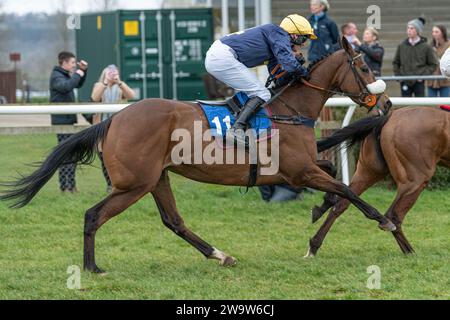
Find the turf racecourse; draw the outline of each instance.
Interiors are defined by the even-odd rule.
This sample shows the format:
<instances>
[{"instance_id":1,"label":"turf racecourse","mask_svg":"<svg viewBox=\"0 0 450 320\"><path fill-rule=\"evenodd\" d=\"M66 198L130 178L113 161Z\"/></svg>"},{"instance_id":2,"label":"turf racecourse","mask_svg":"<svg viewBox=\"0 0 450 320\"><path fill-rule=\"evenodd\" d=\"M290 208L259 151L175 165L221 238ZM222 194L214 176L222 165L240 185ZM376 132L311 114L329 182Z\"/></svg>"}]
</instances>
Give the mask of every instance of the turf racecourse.
<instances>
[{"instance_id":1,"label":"turf racecourse","mask_svg":"<svg viewBox=\"0 0 450 320\"><path fill-rule=\"evenodd\" d=\"M73 195L59 194L55 177L28 207L15 211L8 209L5 203L0 203L0 299L418 299L450 299L450 237L450 198L447 191L426 191L407 218L403 227L417 254L407 257L401 253L393 237L377 229L377 222L369 221L353 208L342 217L331 232L318 256L310 260L303 259L309 238L319 227L310 223L310 208L321 200L321 194L307 195L304 201L281 204L265 204L255 189L245 195L241 195L237 188L205 185L172 175L172 182L179 208L188 226L212 244L237 258L239 263L233 268L221 268L216 261L205 260L198 252L163 226L151 195L108 223L97 233L97 264L109 272L105 277L81 272L81 290L71 290L66 287L68 266L82 264L83 231L84 211L107 195L100 169L93 167L83 167L77 174L79 194ZM53 135L38 136L0 137L0 178L11 177L18 168L22 172L31 170L22 164L40 160L54 144L56 139ZM384 213L394 196L394 192L376 188L368 192L364 198ZM380 266L381 273L381 289L370 290L366 286L368 277L367 268L372 265Z\"/></svg>"}]
</instances>

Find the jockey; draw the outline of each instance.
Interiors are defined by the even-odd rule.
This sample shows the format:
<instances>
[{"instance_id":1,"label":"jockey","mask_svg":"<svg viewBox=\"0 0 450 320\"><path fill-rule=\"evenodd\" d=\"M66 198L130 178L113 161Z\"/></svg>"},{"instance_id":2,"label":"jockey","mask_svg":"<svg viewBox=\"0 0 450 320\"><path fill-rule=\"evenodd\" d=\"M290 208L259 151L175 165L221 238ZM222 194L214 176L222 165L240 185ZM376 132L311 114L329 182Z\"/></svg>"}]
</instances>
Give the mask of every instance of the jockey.
<instances>
[{"instance_id":1,"label":"jockey","mask_svg":"<svg viewBox=\"0 0 450 320\"><path fill-rule=\"evenodd\" d=\"M297 14L293 14L286 17L279 26L274 24L266 24L243 31L225 36L214 42L206 55L205 66L207 71L216 78L236 90L246 93L250 98L241 111L230 133L235 137L238 142L245 142L245 130L249 119L258 109L262 105L271 99L271 93L258 79L255 73L248 69L265 64L264 63L275 60L294 78L299 79L308 77L307 69L301 65L295 57L293 47L302 45L309 39L317 39L311 26L307 19Z\"/></svg>"}]
</instances>

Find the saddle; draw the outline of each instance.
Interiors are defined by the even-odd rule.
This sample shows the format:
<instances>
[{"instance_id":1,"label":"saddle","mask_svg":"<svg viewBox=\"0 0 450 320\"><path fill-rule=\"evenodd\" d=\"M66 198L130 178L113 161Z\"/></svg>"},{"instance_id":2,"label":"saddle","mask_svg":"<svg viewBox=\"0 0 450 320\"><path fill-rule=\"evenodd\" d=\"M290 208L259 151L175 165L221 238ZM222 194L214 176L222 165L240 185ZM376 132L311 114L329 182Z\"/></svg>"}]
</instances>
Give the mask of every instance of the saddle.
<instances>
[{"instance_id":1,"label":"saddle","mask_svg":"<svg viewBox=\"0 0 450 320\"><path fill-rule=\"evenodd\" d=\"M232 97L224 101L212 101L198 100L196 101L202 109L208 121L219 147L226 148L226 133L233 125L235 120L248 100L250 99L244 92L239 92ZM249 127L253 128L258 133L255 138L257 143L263 139L267 140L272 138L273 133L271 132L272 122L270 119L271 112L261 108L249 121ZM258 173L258 164L250 164L249 178L247 188L252 187L256 184ZM244 149L249 150L249 145L246 144ZM258 135L260 132L264 132L264 136Z\"/></svg>"},{"instance_id":2,"label":"saddle","mask_svg":"<svg viewBox=\"0 0 450 320\"><path fill-rule=\"evenodd\" d=\"M223 101L214 101L200 100L196 100L197 103L214 107L226 107L234 117L237 117L248 99L248 98L245 93L241 92L239 92L232 97L231 97Z\"/></svg>"}]
</instances>

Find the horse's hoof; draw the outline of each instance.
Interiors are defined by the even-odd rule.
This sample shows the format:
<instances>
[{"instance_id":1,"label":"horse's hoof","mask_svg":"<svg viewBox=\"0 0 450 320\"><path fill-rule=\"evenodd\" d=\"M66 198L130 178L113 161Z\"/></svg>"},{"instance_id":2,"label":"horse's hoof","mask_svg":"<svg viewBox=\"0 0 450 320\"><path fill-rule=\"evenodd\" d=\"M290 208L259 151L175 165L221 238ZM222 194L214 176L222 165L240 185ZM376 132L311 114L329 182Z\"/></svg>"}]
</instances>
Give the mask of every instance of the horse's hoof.
<instances>
[{"instance_id":1,"label":"horse's hoof","mask_svg":"<svg viewBox=\"0 0 450 320\"><path fill-rule=\"evenodd\" d=\"M108 274L103 270L96 266L93 267L85 267L85 270L89 272L101 275L103 276Z\"/></svg>"},{"instance_id":2,"label":"horse's hoof","mask_svg":"<svg viewBox=\"0 0 450 320\"><path fill-rule=\"evenodd\" d=\"M237 261L234 257L228 256L224 259L225 260L220 261L220 265L226 267L231 267L235 265L236 265Z\"/></svg>"},{"instance_id":3,"label":"horse's hoof","mask_svg":"<svg viewBox=\"0 0 450 320\"><path fill-rule=\"evenodd\" d=\"M312 222L313 224L317 222L323 215L323 213L318 206L315 206L311 211L312 218Z\"/></svg>"},{"instance_id":4,"label":"horse's hoof","mask_svg":"<svg viewBox=\"0 0 450 320\"><path fill-rule=\"evenodd\" d=\"M385 231L392 232L398 229L397 228L389 219L386 223L380 223L379 226L380 229Z\"/></svg>"},{"instance_id":5,"label":"horse's hoof","mask_svg":"<svg viewBox=\"0 0 450 320\"><path fill-rule=\"evenodd\" d=\"M302 258L307 259L311 259L315 257L315 255L311 252L311 248L309 248L307 254Z\"/></svg>"}]
</instances>

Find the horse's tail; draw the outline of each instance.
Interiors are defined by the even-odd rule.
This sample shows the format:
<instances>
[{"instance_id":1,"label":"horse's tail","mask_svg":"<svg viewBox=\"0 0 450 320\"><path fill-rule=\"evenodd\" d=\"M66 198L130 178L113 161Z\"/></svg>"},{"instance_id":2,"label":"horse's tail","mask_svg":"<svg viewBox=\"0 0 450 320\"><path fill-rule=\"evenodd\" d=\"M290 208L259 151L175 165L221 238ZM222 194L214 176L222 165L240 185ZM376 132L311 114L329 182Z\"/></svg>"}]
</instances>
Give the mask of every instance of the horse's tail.
<instances>
[{"instance_id":1,"label":"horse's tail","mask_svg":"<svg viewBox=\"0 0 450 320\"><path fill-rule=\"evenodd\" d=\"M387 122L389 118L388 114L382 116L370 117L359 120L346 127L335 132L330 136L323 139L317 141L317 148L319 153L334 147L343 143L345 143L346 147L350 147L354 145L359 142L363 141L370 133L374 132L377 137L381 132L381 130Z\"/></svg>"},{"instance_id":2,"label":"horse's tail","mask_svg":"<svg viewBox=\"0 0 450 320\"><path fill-rule=\"evenodd\" d=\"M81 164L91 164L95 159L98 144L102 142L107 134L112 118L109 119L73 135L69 138L54 148L50 154L43 162L38 164L39 168L28 176L22 176L18 181L3 183L1 185L10 189L0 193L0 201L17 200L10 208L19 208L28 204L40 190L51 178L61 165L80 163Z\"/></svg>"}]
</instances>

